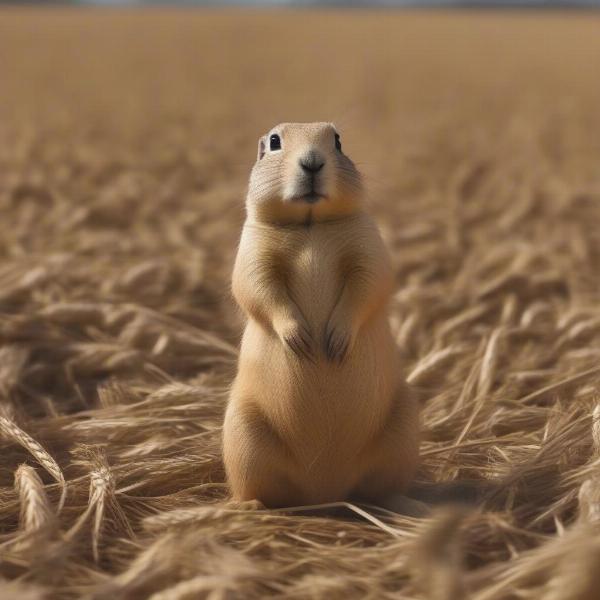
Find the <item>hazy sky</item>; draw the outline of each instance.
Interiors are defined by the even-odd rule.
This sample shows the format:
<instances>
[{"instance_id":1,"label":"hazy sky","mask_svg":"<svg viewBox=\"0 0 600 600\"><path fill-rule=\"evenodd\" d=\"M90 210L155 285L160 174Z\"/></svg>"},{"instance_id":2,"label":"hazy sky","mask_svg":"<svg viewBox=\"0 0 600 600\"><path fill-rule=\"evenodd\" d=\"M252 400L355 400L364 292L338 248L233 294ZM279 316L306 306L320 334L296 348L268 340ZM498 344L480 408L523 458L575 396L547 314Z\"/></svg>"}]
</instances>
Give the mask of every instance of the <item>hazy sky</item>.
<instances>
[{"instance_id":1,"label":"hazy sky","mask_svg":"<svg viewBox=\"0 0 600 600\"><path fill-rule=\"evenodd\" d=\"M429 5L433 4L440 5L465 4L515 5L519 4L528 5L577 5L600 6L600 0L326 0L322 2L315 0L194 0L74 0L80 3L91 4L118 5L128 4L132 5L155 4L184 4L191 5L196 4L227 5L303 5L334 4L343 5L347 4L378 5Z\"/></svg>"}]
</instances>

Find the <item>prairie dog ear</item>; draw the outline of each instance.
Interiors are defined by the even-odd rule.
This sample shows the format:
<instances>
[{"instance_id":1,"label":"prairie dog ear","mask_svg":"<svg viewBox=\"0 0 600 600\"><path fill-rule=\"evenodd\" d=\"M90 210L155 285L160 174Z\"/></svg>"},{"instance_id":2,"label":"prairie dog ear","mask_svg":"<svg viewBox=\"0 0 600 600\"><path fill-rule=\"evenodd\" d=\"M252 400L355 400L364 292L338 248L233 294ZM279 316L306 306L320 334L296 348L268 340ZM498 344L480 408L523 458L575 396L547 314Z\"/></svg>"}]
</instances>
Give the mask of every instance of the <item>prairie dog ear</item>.
<instances>
[{"instance_id":1,"label":"prairie dog ear","mask_svg":"<svg viewBox=\"0 0 600 600\"><path fill-rule=\"evenodd\" d=\"M265 138L264 136L259 139L258 144L257 160L258 160L262 159L264 155L266 150L265 142Z\"/></svg>"}]
</instances>

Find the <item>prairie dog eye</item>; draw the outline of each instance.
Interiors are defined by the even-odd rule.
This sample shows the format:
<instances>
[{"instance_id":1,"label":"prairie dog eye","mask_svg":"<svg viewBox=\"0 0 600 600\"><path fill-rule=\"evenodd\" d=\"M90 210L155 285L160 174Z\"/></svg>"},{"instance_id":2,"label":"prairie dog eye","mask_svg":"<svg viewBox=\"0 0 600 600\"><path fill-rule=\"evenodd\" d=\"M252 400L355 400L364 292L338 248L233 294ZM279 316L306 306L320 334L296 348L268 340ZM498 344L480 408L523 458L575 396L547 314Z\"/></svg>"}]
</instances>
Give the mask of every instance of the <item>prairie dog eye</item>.
<instances>
[{"instance_id":1,"label":"prairie dog eye","mask_svg":"<svg viewBox=\"0 0 600 600\"><path fill-rule=\"evenodd\" d=\"M281 149L281 141L280 136L276 134L272 134L269 139L270 145L270 150L272 151Z\"/></svg>"},{"instance_id":2,"label":"prairie dog eye","mask_svg":"<svg viewBox=\"0 0 600 600\"><path fill-rule=\"evenodd\" d=\"M335 146L337 150L341 152L342 148L341 142L340 135L336 133L335 136Z\"/></svg>"}]
</instances>

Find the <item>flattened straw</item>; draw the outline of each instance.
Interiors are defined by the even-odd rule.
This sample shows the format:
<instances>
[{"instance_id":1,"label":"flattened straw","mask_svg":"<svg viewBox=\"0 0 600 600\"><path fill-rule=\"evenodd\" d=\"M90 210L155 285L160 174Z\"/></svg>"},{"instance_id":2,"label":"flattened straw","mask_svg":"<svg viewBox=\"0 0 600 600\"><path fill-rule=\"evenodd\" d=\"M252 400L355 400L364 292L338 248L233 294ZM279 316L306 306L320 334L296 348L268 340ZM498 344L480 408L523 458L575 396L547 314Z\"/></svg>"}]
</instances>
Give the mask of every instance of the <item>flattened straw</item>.
<instances>
[{"instance_id":1,"label":"flattened straw","mask_svg":"<svg viewBox=\"0 0 600 600\"><path fill-rule=\"evenodd\" d=\"M475 379L477 382L476 395L472 402L474 406L468 419L461 431L455 440L453 445L453 449L446 459L446 465L452 465L456 452L462 445L462 443L485 404L485 399L491 388L494 379L497 360L497 353L498 341L503 331L503 328L496 328L491 334L485 347L484 355L479 365L475 363L463 387L459 401L462 404L467 396L475 386ZM478 370L475 369L479 366Z\"/></svg>"},{"instance_id":2,"label":"flattened straw","mask_svg":"<svg viewBox=\"0 0 600 600\"><path fill-rule=\"evenodd\" d=\"M112 478L107 468L100 468L91 472L90 477L90 497L89 504L95 506L95 515L94 524L92 530L92 544L93 556L96 563L99 563L99 543L101 532L101 528L104 516L105 510L106 497L111 486Z\"/></svg>"},{"instance_id":3,"label":"flattened straw","mask_svg":"<svg viewBox=\"0 0 600 600\"><path fill-rule=\"evenodd\" d=\"M111 508L114 517L122 530L126 531L130 538L136 537L127 519L115 497L115 482L105 457L101 451L94 449L90 451L92 460L96 463L96 467L90 473L90 485L88 506L64 537L71 540L79 531L88 519L92 512L94 512L94 520L92 528L92 549L95 562L99 562L99 546L103 521L105 516L107 505Z\"/></svg>"},{"instance_id":4,"label":"flattened straw","mask_svg":"<svg viewBox=\"0 0 600 600\"><path fill-rule=\"evenodd\" d=\"M379 519L363 509L350 502L333 502L314 505L298 506L289 508L273 509L269 510L270 513L288 513L320 510L332 508L345 508L357 514L377 527L382 530L397 538L402 538L404 533L386 524Z\"/></svg>"},{"instance_id":5,"label":"flattened straw","mask_svg":"<svg viewBox=\"0 0 600 600\"><path fill-rule=\"evenodd\" d=\"M519 403L527 404L551 391L557 390L567 385L581 381L595 374L600 374L600 367L595 367L573 375L535 391L526 396L525 396L518 400Z\"/></svg>"},{"instance_id":6,"label":"flattened straw","mask_svg":"<svg viewBox=\"0 0 600 600\"><path fill-rule=\"evenodd\" d=\"M573 325L569 330L567 336L568 339L571 340L575 339L582 335L585 335L596 332L600 327L600 316L595 318L591 318L584 321L581 321Z\"/></svg>"},{"instance_id":7,"label":"flattened straw","mask_svg":"<svg viewBox=\"0 0 600 600\"><path fill-rule=\"evenodd\" d=\"M134 392L121 383L115 380L109 380L108 382L98 386L97 392L100 404L103 408L107 408L124 405L137 399Z\"/></svg>"},{"instance_id":8,"label":"flattened straw","mask_svg":"<svg viewBox=\"0 0 600 600\"><path fill-rule=\"evenodd\" d=\"M537 301L531 304L522 314L520 321L520 326L525 327L529 327L535 321L538 316L546 314L546 315L551 314L552 308L550 304L546 302Z\"/></svg>"},{"instance_id":9,"label":"flattened straw","mask_svg":"<svg viewBox=\"0 0 600 600\"><path fill-rule=\"evenodd\" d=\"M407 382L414 385L420 382L428 376L437 366L453 357L461 354L465 352L465 347L461 345L452 345L430 353L421 359L417 365L413 369L407 378Z\"/></svg>"},{"instance_id":10,"label":"flattened straw","mask_svg":"<svg viewBox=\"0 0 600 600\"><path fill-rule=\"evenodd\" d=\"M8 582L1 578L0 579L0 597L3 600L48 600L49 598L47 590L42 587L35 585L23 583L17 580Z\"/></svg>"},{"instance_id":11,"label":"flattened straw","mask_svg":"<svg viewBox=\"0 0 600 600\"><path fill-rule=\"evenodd\" d=\"M514 319L517 309L517 297L513 294L509 294L503 304L502 309L500 320L502 323L508 325Z\"/></svg>"},{"instance_id":12,"label":"flattened straw","mask_svg":"<svg viewBox=\"0 0 600 600\"><path fill-rule=\"evenodd\" d=\"M600 458L600 403L595 406L593 411L592 418L592 437L594 448L595 455Z\"/></svg>"},{"instance_id":13,"label":"flattened straw","mask_svg":"<svg viewBox=\"0 0 600 600\"><path fill-rule=\"evenodd\" d=\"M419 322L420 314L419 312L413 312L403 321L396 336L396 342L398 346L404 350L408 349L410 344L409 342L412 338L413 331L417 326Z\"/></svg>"},{"instance_id":14,"label":"flattened straw","mask_svg":"<svg viewBox=\"0 0 600 600\"><path fill-rule=\"evenodd\" d=\"M463 385L459 396L452 411L454 413L462 408L476 388L476 387L481 370L481 363L479 359L476 359L472 365L468 375Z\"/></svg>"},{"instance_id":15,"label":"flattened straw","mask_svg":"<svg viewBox=\"0 0 600 600\"><path fill-rule=\"evenodd\" d=\"M239 348L223 340L219 337L209 332L193 326L189 323L185 323L185 328L188 333L198 336L208 347L217 348L232 357L237 357ZM140 314L150 315L154 318L164 323L167 323L176 327L181 328L182 322L175 318L153 310L147 307L145 307L139 310Z\"/></svg>"},{"instance_id":16,"label":"flattened straw","mask_svg":"<svg viewBox=\"0 0 600 600\"><path fill-rule=\"evenodd\" d=\"M492 308L493 304L489 302L480 302L474 306L466 309L461 312L456 316L442 323L437 331L438 337L444 337L460 326L472 321L476 320L482 317Z\"/></svg>"},{"instance_id":17,"label":"flattened straw","mask_svg":"<svg viewBox=\"0 0 600 600\"><path fill-rule=\"evenodd\" d=\"M88 502L88 505L83 513L79 517L69 530L64 535L65 540L71 540L78 534L82 527L88 519L90 515L95 508L95 504Z\"/></svg>"},{"instance_id":18,"label":"flattened straw","mask_svg":"<svg viewBox=\"0 0 600 600\"><path fill-rule=\"evenodd\" d=\"M584 481L580 487L578 495L579 513L579 520L588 523L600 523L600 478L597 477Z\"/></svg>"},{"instance_id":19,"label":"flattened straw","mask_svg":"<svg viewBox=\"0 0 600 600\"><path fill-rule=\"evenodd\" d=\"M477 392L477 396L486 396L490 391L494 380L498 359L498 349L499 341L503 332L503 328L499 327L494 330L490 336L487 344L482 362Z\"/></svg>"},{"instance_id":20,"label":"flattened straw","mask_svg":"<svg viewBox=\"0 0 600 600\"><path fill-rule=\"evenodd\" d=\"M172 557L173 545L177 538L174 533L168 533L153 541L150 545L137 555L129 565L127 569L112 579L111 583L119 587L121 593L132 588L156 574L163 572L169 566L165 559Z\"/></svg>"},{"instance_id":21,"label":"flattened straw","mask_svg":"<svg viewBox=\"0 0 600 600\"><path fill-rule=\"evenodd\" d=\"M471 442L467 441L467 442L456 443L449 446L445 446L434 448L420 452L420 457L432 456L445 453L454 450L472 447L480 447L489 445L492 446L498 443L498 438L493 438L491 439L479 439Z\"/></svg>"},{"instance_id":22,"label":"flattened straw","mask_svg":"<svg viewBox=\"0 0 600 600\"><path fill-rule=\"evenodd\" d=\"M235 514L248 514L248 510L228 508L224 506L209 506L185 509L180 509L154 515L143 520L145 527L150 530L157 528L167 527L189 521L201 521L208 518L212 520ZM345 502L328 503L273 509L263 509L252 511L256 514L263 515L282 514L323 510L334 508L346 508L362 517L384 531L396 537L402 537L403 533L386 524L365 510L351 503Z\"/></svg>"},{"instance_id":23,"label":"flattened straw","mask_svg":"<svg viewBox=\"0 0 600 600\"><path fill-rule=\"evenodd\" d=\"M554 575L542 591L541 597L545 600L597 600L600 587L600 571L597 567L600 563L600 544L592 537L587 537L582 543L572 548L570 552L566 552L559 560L557 566L549 572Z\"/></svg>"},{"instance_id":24,"label":"flattened straw","mask_svg":"<svg viewBox=\"0 0 600 600\"><path fill-rule=\"evenodd\" d=\"M58 482L61 487L61 494L58 506L58 513L62 510L66 498L67 488L63 474L59 466L49 453L35 440L13 422L0 414L0 432L27 450L50 475Z\"/></svg>"},{"instance_id":25,"label":"flattened straw","mask_svg":"<svg viewBox=\"0 0 600 600\"><path fill-rule=\"evenodd\" d=\"M0 394L7 397L20 380L21 374L29 356L29 351L25 348L14 345L5 345L0 348Z\"/></svg>"},{"instance_id":26,"label":"flattened straw","mask_svg":"<svg viewBox=\"0 0 600 600\"><path fill-rule=\"evenodd\" d=\"M207 505L197 507L176 509L163 512L147 517L143 520L144 528L148 530L152 530L164 528L187 522L201 522L208 519L215 521L225 516L241 512L235 509L230 509L223 506L215 505Z\"/></svg>"},{"instance_id":27,"label":"flattened straw","mask_svg":"<svg viewBox=\"0 0 600 600\"><path fill-rule=\"evenodd\" d=\"M454 445L459 446L472 426L477 416L484 405L483 401L491 388L493 381L497 359L497 345L502 329L498 327L491 335L486 345L483 357L480 364L477 381L477 387L476 396L473 401L474 407L469 418L458 436L455 440ZM462 397L470 382L472 386L473 381L476 377L476 372L472 371L463 389Z\"/></svg>"},{"instance_id":28,"label":"flattened straw","mask_svg":"<svg viewBox=\"0 0 600 600\"><path fill-rule=\"evenodd\" d=\"M149 600L177 600L208 597L215 600L228 597L225 592L230 591L234 588L235 580L225 575L199 575L190 579L182 581L167 589L156 592L149 597ZM209 596L205 595L210 592Z\"/></svg>"},{"instance_id":29,"label":"flattened straw","mask_svg":"<svg viewBox=\"0 0 600 600\"><path fill-rule=\"evenodd\" d=\"M588 523L600 523L600 474L594 468L592 477L584 481L580 487L578 495L579 513L579 520ZM600 458L600 404L597 404L593 412L592 427L593 453L592 462L597 463Z\"/></svg>"},{"instance_id":30,"label":"flattened straw","mask_svg":"<svg viewBox=\"0 0 600 600\"><path fill-rule=\"evenodd\" d=\"M54 515L44 489L44 485L33 467L22 463L15 472L15 489L19 495L21 510L19 519L21 528L28 533L36 532L49 526L54 521Z\"/></svg>"},{"instance_id":31,"label":"flattened straw","mask_svg":"<svg viewBox=\"0 0 600 600\"><path fill-rule=\"evenodd\" d=\"M461 539L460 528L470 513L464 508L452 507L439 512L417 539L412 550L409 562L412 577L417 587L431 600L465 600L468 596L464 581L463 552L461 545Z\"/></svg>"}]
</instances>

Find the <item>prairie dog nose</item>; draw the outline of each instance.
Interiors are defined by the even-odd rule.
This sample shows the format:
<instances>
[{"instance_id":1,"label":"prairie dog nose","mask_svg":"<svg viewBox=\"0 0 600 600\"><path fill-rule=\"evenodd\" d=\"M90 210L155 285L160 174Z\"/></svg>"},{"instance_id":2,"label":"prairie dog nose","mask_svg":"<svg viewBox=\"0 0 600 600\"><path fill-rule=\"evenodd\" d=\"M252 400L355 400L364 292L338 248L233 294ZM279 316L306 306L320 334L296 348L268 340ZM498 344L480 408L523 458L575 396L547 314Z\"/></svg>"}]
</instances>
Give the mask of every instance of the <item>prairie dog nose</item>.
<instances>
[{"instance_id":1,"label":"prairie dog nose","mask_svg":"<svg viewBox=\"0 0 600 600\"><path fill-rule=\"evenodd\" d=\"M324 159L316 152L311 150L304 155L299 159L299 164L303 171L307 173L314 174L321 170L325 163Z\"/></svg>"}]
</instances>

